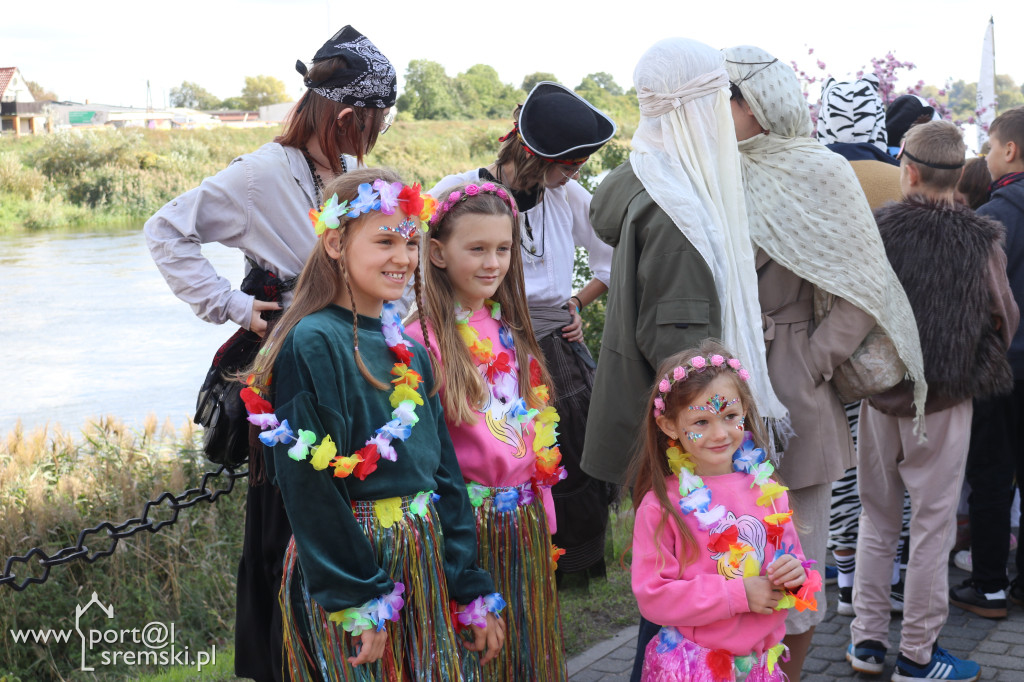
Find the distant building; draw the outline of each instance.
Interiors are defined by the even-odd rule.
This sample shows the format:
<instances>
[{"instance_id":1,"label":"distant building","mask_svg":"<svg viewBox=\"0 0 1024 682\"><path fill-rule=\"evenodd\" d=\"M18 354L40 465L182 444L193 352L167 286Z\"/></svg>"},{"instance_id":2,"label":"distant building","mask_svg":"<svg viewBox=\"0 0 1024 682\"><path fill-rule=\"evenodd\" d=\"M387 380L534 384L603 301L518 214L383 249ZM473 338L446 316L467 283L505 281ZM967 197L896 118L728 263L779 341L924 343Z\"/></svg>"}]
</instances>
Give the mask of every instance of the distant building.
<instances>
[{"instance_id":1,"label":"distant building","mask_svg":"<svg viewBox=\"0 0 1024 682\"><path fill-rule=\"evenodd\" d=\"M46 132L47 114L48 103L36 101L17 67L1 67L0 72L0 134L11 134L18 136L25 134L38 134Z\"/></svg>"},{"instance_id":2,"label":"distant building","mask_svg":"<svg viewBox=\"0 0 1024 682\"><path fill-rule=\"evenodd\" d=\"M58 129L75 129L104 127L125 128L130 127L156 129L186 129L221 126L221 121L207 113L185 108L173 108L161 110L100 104L67 102L56 102L52 104L54 122Z\"/></svg>"},{"instance_id":3,"label":"distant building","mask_svg":"<svg viewBox=\"0 0 1024 682\"><path fill-rule=\"evenodd\" d=\"M283 123L292 110L295 106L297 102L289 102L262 106L259 107L259 119L263 122L269 124Z\"/></svg>"}]
</instances>

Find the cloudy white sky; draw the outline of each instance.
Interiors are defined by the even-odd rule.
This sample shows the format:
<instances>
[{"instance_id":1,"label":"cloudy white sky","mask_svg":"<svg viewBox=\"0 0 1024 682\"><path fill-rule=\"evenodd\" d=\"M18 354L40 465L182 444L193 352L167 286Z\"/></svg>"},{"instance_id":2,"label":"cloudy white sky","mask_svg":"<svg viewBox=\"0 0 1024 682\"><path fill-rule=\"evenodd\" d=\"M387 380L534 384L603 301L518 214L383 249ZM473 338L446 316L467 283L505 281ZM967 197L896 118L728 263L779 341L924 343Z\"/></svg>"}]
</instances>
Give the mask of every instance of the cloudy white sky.
<instances>
[{"instance_id":1,"label":"cloudy white sky","mask_svg":"<svg viewBox=\"0 0 1024 682\"><path fill-rule=\"evenodd\" d=\"M545 70L573 87L589 72L609 71L620 85L631 86L633 65L648 46L663 38L677 35L697 39L716 47L754 43L784 60L811 66L820 57L834 76L845 76L892 50L897 58L918 64L912 76L940 86L948 79L978 80L983 35L990 15L996 26L996 71L1024 81L1024 42L1012 34L1024 27L1024 3L1014 0L900 0L839 3L658 0L631 3L564 0L520 0L516 2L347 2L339 0L178 0L169 4L114 0L91 4L80 0L51 0L45 3L13 3L0 14L0 66L18 66L23 74L67 100L145 106L148 80L154 106L164 105L170 89L184 81L194 81L221 98L240 94L246 76L266 74L282 79L296 96L302 92L301 80L293 67L296 58L308 62L319 46L339 28L349 22L377 44L402 75L411 59L439 61L452 76L480 62L495 67L502 81L518 85L527 74Z\"/></svg>"}]
</instances>

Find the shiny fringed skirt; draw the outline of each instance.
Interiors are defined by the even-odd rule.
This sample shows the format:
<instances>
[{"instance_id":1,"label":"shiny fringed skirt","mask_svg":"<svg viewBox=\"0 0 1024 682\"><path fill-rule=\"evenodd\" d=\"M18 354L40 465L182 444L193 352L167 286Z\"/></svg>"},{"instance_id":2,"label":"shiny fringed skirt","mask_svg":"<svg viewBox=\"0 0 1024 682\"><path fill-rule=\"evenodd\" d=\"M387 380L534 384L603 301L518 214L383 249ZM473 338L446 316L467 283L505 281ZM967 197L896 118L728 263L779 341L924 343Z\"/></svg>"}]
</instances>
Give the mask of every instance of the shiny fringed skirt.
<instances>
[{"instance_id":1,"label":"shiny fringed skirt","mask_svg":"<svg viewBox=\"0 0 1024 682\"><path fill-rule=\"evenodd\" d=\"M684 638L675 627L663 627L657 636L651 639L646 648L641 682L785 682L786 678L778 664L778 660L788 660L784 645L778 644L770 650L759 655L735 656L727 651L709 649Z\"/></svg>"},{"instance_id":2,"label":"shiny fringed skirt","mask_svg":"<svg viewBox=\"0 0 1024 682\"><path fill-rule=\"evenodd\" d=\"M432 504L426 504L426 513L420 515L410 512L411 497L372 501L357 501L353 503L355 517L376 550L376 559L394 581L405 584L404 603L398 621L387 621L386 627L388 636L383 658L379 661L354 667L348 663L348 657L356 655L357 640L329 620L329 614L311 599L304 582L293 537L285 555L284 576L280 595L283 619L285 664L294 682L330 681L365 682L384 680L389 682L429 680L439 682L454 682L465 679L460 672L461 645L457 642L443 568L443 539L440 523ZM471 679L479 679L479 665L474 672L470 666Z\"/></svg>"},{"instance_id":3,"label":"shiny fringed skirt","mask_svg":"<svg viewBox=\"0 0 1024 682\"><path fill-rule=\"evenodd\" d=\"M561 621L551 551L552 546L547 517L541 497L532 495L529 504L519 504L523 492L521 488L491 488L476 511L479 564L493 576L496 590L505 598L507 606L502 615L506 623L505 643L497 658L483 667L481 679L490 682L557 682L567 680ZM463 661L467 680L476 674L472 665L479 657L476 653L463 651Z\"/></svg>"}]
</instances>

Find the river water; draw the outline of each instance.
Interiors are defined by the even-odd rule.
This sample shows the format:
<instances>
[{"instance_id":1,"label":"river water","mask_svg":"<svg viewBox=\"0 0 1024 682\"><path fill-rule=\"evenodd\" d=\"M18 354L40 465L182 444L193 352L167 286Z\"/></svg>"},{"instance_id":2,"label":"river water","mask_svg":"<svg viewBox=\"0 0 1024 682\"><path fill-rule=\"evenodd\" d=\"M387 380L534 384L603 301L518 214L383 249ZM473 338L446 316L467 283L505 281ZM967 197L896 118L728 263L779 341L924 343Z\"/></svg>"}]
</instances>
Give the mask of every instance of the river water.
<instances>
[{"instance_id":1,"label":"river water","mask_svg":"<svg viewBox=\"0 0 1024 682\"><path fill-rule=\"evenodd\" d=\"M0 347L4 364L0 393L0 437L6 435L20 418L25 429L58 425L74 434L91 419L111 415L138 429L151 413L162 423L169 417L176 428L193 415L197 393L218 347L238 328L231 324L213 325L196 318L189 307L173 295L153 263L140 228L125 232L0 236ZM243 274L242 253L213 243L202 248L219 273L238 287Z\"/></svg>"}]
</instances>

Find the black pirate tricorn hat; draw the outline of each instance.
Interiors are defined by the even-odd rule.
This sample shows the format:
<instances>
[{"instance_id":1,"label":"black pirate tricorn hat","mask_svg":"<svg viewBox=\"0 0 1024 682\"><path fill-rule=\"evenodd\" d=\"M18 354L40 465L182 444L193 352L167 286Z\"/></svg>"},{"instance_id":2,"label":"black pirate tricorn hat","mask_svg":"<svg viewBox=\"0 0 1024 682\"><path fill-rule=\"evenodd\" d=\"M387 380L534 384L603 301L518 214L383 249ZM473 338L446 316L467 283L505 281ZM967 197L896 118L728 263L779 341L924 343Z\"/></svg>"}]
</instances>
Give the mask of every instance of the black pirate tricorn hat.
<instances>
[{"instance_id":1,"label":"black pirate tricorn hat","mask_svg":"<svg viewBox=\"0 0 1024 682\"><path fill-rule=\"evenodd\" d=\"M612 119L570 89L558 83L543 81L536 84L527 97L520 111L518 125L519 136L529 153L552 161L571 162L581 162L598 150L613 137L616 131L616 125Z\"/></svg>"},{"instance_id":2,"label":"black pirate tricorn hat","mask_svg":"<svg viewBox=\"0 0 1024 682\"><path fill-rule=\"evenodd\" d=\"M326 59L343 57L347 66L340 66L326 76L315 81L309 77L307 68L300 59L296 63L296 70L303 76L306 87L327 99L356 106L383 109L395 105L397 93L397 83L395 69L388 60L369 39L351 26L346 25L326 42L315 54L312 61L315 64Z\"/></svg>"}]
</instances>

